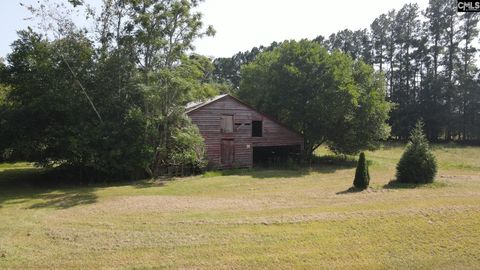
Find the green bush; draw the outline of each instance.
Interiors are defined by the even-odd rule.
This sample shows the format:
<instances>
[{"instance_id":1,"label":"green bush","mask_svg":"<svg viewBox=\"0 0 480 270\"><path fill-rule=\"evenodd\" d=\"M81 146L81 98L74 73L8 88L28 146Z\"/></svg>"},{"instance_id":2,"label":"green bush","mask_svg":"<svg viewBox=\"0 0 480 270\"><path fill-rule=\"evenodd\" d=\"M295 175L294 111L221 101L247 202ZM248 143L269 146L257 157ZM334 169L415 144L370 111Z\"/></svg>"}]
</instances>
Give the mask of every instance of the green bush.
<instances>
[{"instance_id":1,"label":"green bush","mask_svg":"<svg viewBox=\"0 0 480 270\"><path fill-rule=\"evenodd\" d=\"M428 142L423 132L423 122L419 121L411 132L409 142L397 166L397 170L396 175L397 181L404 183L412 183L416 184L431 183L433 182L437 171L437 165L436 160L429 148Z\"/></svg>"},{"instance_id":2,"label":"green bush","mask_svg":"<svg viewBox=\"0 0 480 270\"><path fill-rule=\"evenodd\" d=\"M366 162L365 154L361 151L360 156L357 165L355 176L353 184L355 188L361 189L365 189L367 188L369 184L370 178L367 161Z\"/></svg>"}]
</instances>

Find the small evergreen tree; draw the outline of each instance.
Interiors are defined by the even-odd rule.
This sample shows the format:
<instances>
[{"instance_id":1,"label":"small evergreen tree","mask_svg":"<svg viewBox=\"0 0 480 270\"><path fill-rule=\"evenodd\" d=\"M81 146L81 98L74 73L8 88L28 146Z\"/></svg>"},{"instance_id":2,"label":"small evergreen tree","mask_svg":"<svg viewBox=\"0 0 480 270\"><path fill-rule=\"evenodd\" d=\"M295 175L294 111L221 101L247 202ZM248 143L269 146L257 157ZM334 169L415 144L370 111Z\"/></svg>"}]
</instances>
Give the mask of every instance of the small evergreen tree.
<instances>
[{"instance_id":1,"label":"small evergreen tree","mask_svg":"<svg viewBox=\"0 0 480 270\"><path fill-rule=\"evenodd\" d=\"M418 121L415 127L411 132L409 140L410 140L397 166L397 170L396 175L397 181L404 183L413 183L417 184L433 182L437 171L437 165L435 157L430 151L428 141L423 132L423 127L424 125L422 121Z\"/></svg>"},{"instance_id":2,"label":"small evergreen tree","mask_svg":"<svg viewBox=\"0 0 480 270\"><path fill-rule=\"evenodd\" d=\"M370 178L367 161L366 162L365 154L361 151L357 166L354 180L353 184L355 188L361 189L365 189L367 188L369 184Z\"/></svg>"}]
</instances>

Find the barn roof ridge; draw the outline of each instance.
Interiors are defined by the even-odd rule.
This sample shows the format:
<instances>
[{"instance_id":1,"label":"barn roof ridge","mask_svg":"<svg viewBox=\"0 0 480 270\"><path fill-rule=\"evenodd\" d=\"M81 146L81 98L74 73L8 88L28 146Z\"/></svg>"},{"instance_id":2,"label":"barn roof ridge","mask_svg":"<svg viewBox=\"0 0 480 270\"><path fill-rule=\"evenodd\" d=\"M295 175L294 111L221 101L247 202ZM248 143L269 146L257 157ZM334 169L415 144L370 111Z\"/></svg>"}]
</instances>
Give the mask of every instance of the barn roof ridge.
<instances>
[{"instance_id":1,"label":"barn roof ridge","mask_svg":"<svg viewBox=\"0 0 480 270\"><path fill-rule=\"evenodd\" d=\"M185 106L186 112L187 114L191 112L204 106L214 102L227 96L229 96L229 94L222 94L203 101L198 101L190 102Z\"/></svg>"}]
</instances>

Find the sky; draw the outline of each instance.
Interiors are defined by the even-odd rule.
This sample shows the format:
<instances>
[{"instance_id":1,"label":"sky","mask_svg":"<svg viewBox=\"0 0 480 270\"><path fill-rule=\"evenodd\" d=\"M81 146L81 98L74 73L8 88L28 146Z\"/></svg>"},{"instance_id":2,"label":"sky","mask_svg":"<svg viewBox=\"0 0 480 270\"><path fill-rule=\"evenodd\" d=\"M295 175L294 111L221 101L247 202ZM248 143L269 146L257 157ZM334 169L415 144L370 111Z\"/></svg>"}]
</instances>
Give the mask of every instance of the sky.
<instances>
[{"instance_id":1,"label":"sky","mask_svg":"<svg viewBox=\"0 0 480 270\"><path fill-rule=\"evenodd\" d=\"M196 52L211 57L229 57L238 52L249 50L255 46L268 45L274 41L282 41L288 39L316 38L319 34L328 37L330 34L347 28L353 30L364 28L368 28L372 21L381 14L393 9L399 9L406 3L416 2L422 11L427 5L429 0L365 0L361 1L357 0L327 1L321 0L206 0L200 4L199 10L203 13L203 20L206 25L213 25L217 34L213 37L206 37L195 42ZM0 57L5 57L10 51L10 44L17 38L16 31L24 29L33 22L24 20L31 15L20 3L34 3L39 0L0 0ZM100 0L86 0L97 6Z\"/></svg>"}]
</instances>

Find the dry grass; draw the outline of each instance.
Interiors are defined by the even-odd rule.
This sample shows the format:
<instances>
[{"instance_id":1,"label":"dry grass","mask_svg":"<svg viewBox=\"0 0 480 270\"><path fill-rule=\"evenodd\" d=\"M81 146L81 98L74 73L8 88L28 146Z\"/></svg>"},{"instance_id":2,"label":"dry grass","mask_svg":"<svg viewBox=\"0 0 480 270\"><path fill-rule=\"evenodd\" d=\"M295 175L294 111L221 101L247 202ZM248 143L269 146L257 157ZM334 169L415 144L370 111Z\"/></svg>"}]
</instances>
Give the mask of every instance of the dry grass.
<instances>
[{"instance_id":1,"label":"dry grass","mask_svg":"<svg viewBox=\"0 0 480 270\"><path fill-rule=\"evenodd\" d=\"M480 147L435 146L440 169L436 184L418 187L386 185L394 176L395 166L403 147L395 146L366 154L371 162L372 186L364 192L347 192L353 180L354 169L349 167L322 166L314 170L244 170L230 172L226 175L215 173L168 182L146 181L107 187L100 186L75 188L16 188L0 184L0 268L4 269L120 269L178 268L183 269L255 269L262 268L285 269L297 268L324 269L480 269L480 158ZM19 169L8 171L9 166L0 164L0 178L21 179L34 172L28 169L23 176L25 164ZM318 154L325 154L327 150L321 149Z\"/></svg>"}]
</instances>

